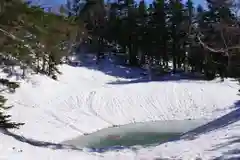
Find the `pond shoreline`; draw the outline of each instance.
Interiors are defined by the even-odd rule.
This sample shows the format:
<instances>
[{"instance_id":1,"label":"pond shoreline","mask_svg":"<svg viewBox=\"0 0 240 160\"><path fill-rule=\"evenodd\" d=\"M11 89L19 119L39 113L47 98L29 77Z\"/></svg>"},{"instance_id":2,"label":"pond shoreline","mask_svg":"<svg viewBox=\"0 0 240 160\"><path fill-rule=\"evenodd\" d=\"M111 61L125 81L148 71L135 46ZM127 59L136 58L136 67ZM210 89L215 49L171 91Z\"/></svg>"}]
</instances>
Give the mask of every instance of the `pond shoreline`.
<instances>
[{"instance_id":1,"label":"pond shoreline","mask_svg":"<svg viewBox=\"0 0 240 160\"><path fill-rule=\"evenodd\" d=\"M145 146L155 144L160 144L164 142L168 141L174 138L178 137L184 133L203 125L207 123L212 120L204 119L196 119L194 120L177 120L159 121L141 122L128 124L119 126L115 126L107 128L88 134L82 135L72 139L62 142L62 143L75 146L81 148L90 148L93 150L103 150L108 148L112 149L117 147L117 149L122 148L126 148L140 145Z\"/></svg>"}]
</instances>

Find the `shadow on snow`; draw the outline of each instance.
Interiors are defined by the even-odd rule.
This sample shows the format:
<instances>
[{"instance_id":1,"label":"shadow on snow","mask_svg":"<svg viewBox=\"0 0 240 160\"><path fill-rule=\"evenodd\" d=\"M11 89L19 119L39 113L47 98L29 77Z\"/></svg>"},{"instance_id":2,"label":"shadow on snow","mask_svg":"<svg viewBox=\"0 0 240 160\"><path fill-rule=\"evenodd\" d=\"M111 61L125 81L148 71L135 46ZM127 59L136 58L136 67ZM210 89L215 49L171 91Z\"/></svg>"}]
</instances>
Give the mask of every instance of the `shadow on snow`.
<instances>
[{"instance_id":1,"label":"shadow on snow","mask_svg":"<svg viewBox=\"0 0 240 160\"><path fill-rule=\"evenodd\" d=\"M95 57L95 54L89 54L91 53L87 54L79 54L75 56L73 62L70 62L70 65L76 67L84 67L102 72L107 75L124 78L127 79L140 79L145 76L142 74L144 71L144 70L138 67L130 67L122 65L124 63L122 59L112 55L107 55L103 58L99 60L99 64L97 61Z\"/></svg>"},{"instance_id":2,"label":"shadow on snow","mask_svg":"<svg viewBox=\"0 0 240 160\"><path fill-rule=\"evenodd\" d=\"M197 128L190 131L180 136L168 140L164 142L158 143L160 144L164 144L162 143L180 140L193 140L197 138L197 137L201 135L218 129L223 128L227 126L240 120L240 101L239 101L235 103L235 110L217 119ZM83 151L83 149L70 145L55 143L48 142L36 140L22 136L18 135L7 130L1 130L2 133L6 135L10 136L21 142L26 143L33 146L47 148L56 149L54 150L61 149L69 149L74 150ZM91 152L97 152L99 153L108 151L113 150L117 151L123 149L131 149L135 150L134 147L114 146L115 147L99 148L101 149L89 148L90 153ZM229 142L220 145L215 148L216 149L229 145L236 143L240 143L240 135L239 137L235 137L229 138ZM234 149L222 154L229 155L235 155L240 154L240 150L238 149ZM236 160L234 159L227 159L230 160ZM159 144L154 144L154 145L155 146ZM153 145L147 145L149 146L153 146ZM215 160L219 160L221 159L217 159Z\"/></svg>"},{"instance_id":3,"label":"shadow on snow","mask_svg":"<svg viewBox=\"0 0 240 160\"><path fill-rule=\"evenodd\" d=\"M190 131L183 134L181 136L177 136L169 139L160 143L143 146L146 147L150 146L153 147L167 142L171 142L179 140L193 140L197 138L199 136L206 133L211 132L215 130L223 128L227 126L236 122L240 121L240 101L238 101L234 103L234 107L230 107L235 109L231 112L223 116L208 123ZM227 146L225 145L230 145L234 143L240 143L240 136L238 137L232 137L227 144L223 144L222 147ZM111 150L121 149L122 148L117 148L111 147L109 148L103 148L99 150L93 150L91 151L100 152L105 152ZM227 153L222 153L225 154L240 154L239 152L240 150L239 149L235 149L235 150L230 151ZM124 149L128 148L129 149L133 149L134 151L134 147L121 147ZM236 160L234 159L227 159L230 160ZM215 159L218 160L220 159Z\"/></svg>"},{"instance_id":4,"label":"shadow on snow","mask_svg":"<svg viewBox=\"0 0 240 160\"><path fill-rule=\"evenodd\" d=\"M207 133L218 129L223 128L227 126L236 122L240 121L240 101L236 101L234 106L235 110L205 125L199 127L191 131L186 133L178 139L181 139L192 140L198 137L199 135ZM240 149L236 148L222 153L223 156L215 158L214 160L239 160L240 158ZM227 140L229 140L225 143L214 146L214 148L209 151L211 151L220 149L224 147L238 143L240 146L240 136L236 136L232 137L228 137Z\"/></svg>"},{"instance_id":5,"label":"shadow on snow","mask_svg":"<svg viewBox=\"0 0 240 160\"><path fill-rule=\"evenodd\" d=\"M147 70L139 67L134 67L128 66L124 63L126 62L123 57L112 55L107 55L97 63L97 61L95 57L95 54L77 54L74 58L74 59L70 64L71 66L78 67L84 67L102 72L107 75L127 79L125 80L109 82L108 84L116 85L121 84L143 83L145 83L155 81L171 81L192 80L204 80L203 76L202 75L198 75L191 73L185 73L173 74L169 73L164 76L159 76L153 75L152 74L151 79Z\"/></svg>"},{"instance_id":6,"label":"shadow on snow","mask_svg":"<svg viewBox=\"0 0 240 160\"><path fill-rule=\"evenodd\" d=\"M10 136L17 140L21 142L26 143L30 145L38 147L54 149L55 150L62 149L66 149L77 150L81 151L83 150L76 147L69 145L62 144L56 143L47 142L43 141L36 140L29 138L27 138L23 136L18 135L7 130L0 130L0 134L1 133L5 135Z\"/></svg>"},{"instance_id":7,"label":"shadow on snow","mask_svg":"<svg viewBox=\"0 0 240 160\"><path fill-rule=\"evenodd\" d=\"M206 124L195 129L184 134L181 138L182 139L196 139L194 138L202 134L203 134L219 129L227 126L240 120L240 101L236 101L234 105L235 106L235 110L221 117Z\"/></svg>"}]
</instances>

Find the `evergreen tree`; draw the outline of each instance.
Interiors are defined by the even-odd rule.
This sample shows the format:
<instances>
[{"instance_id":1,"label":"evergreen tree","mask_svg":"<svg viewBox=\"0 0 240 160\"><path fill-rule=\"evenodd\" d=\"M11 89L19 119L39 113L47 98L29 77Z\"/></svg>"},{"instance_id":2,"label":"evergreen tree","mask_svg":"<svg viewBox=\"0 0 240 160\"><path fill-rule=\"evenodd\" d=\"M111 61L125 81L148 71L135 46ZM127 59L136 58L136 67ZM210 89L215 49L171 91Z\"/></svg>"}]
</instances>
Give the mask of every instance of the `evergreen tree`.
<instances>
[{"instance_id":1,"label":"evergreen tree","mask_svg":"<svg viewBox=\"0 0 240 160\"><path fill-rule=\"evenodd\" d=\"M226 73L230 71L236 74L235 67L239 56L237 56L239 42L238 38L239 32L239 15L233 13L234 8L233 4L226 0L207 0L209 8L205 11L200 5L195 9L192 0L188 0L184 5L182 0L169 0L171 1L159 0L155 1L147 7L144 1L140 1L138 6L134 0L121 0L117 2L108 2L109 10L104 10L108 13L104 23L93 23L91 19L97 19L98 16L94 17L94 5L92 1L88 1L86 7L83 8L84 13L92 13L92 17L90 16L88 23L91 29L91 34L97 37L101 37L114 45L120 45L126 52L130 64L135 66L139 65L138 57L142 66L150 61L160 68L167 68L170 61L173 63L173 73L178 69L188 71L190 68L192 72L203 73L209 79L213 79L218 73L222 77L226 76ZM79 15L83 17L87 14ZM95 4L100 2L94 1Z\"/></svg>"},{"instance_id":2,"label":"evergreen tree","mask_svg":"<svg viewBox=\"0 0 240 160\"><path fill-rule=\"evenodd\" d=\"M3 112L6 110L12 108L10 107L6 107L5 104L7 100L8 99L5 99L1 94L0 97L0 128L4 128L6 129L13 128L17 128L22 125L23 125L23 123L19 123L11 122L10 119L11 116L9 115L5 115ZM4 86L5 86L6 89L12 92L14 92L17 87L19 87L19 85L17 83L11 82L5 79L0 79L0 84Z\"/></svg>"},{"instance_id":3,"label":"evergreen tree","mask_svg":"<svg viewBox=\"0 0 240 160\"><path fill-rule=\"evenodd\" d=\"M181 49L182 46L181 41L182 32L181 30L181 26L183 19L183 5L181 1L182 0L171 0L169 4L169 15L170 19L169 23L170 29L171 42L172 48L171 46L171 51L173 62L173 72L175 72L177 68L180 68L182 55L183 55L183 51Z\"/></svg>"},{"instance_id":4,"label":"evergreen tree","mask_svg":"<svg viewBox=\"0 0 240 160\"><path fill-rule=\"evenodd\" d=\"M66 55L68 49L65 44L72 39L72 34L76 36L76 31L78 27L71 19L63 16L48 12L48 13L38 6L30 6L30 3L19 0L14 0L10 1L4 0L0 2L1 9L0 12L0 32L1 36L0 43L0 49L1 69L3 69L9 73L9 75L13 75L14 66L19 66L23 69L22 75L23 79L26 75L26 69L29 68L38 73L40 72L56 79L59 72L56 66L61 63L61 59ZM18 127L22 123L15 123L10 121L10 116L4 114L4 110L9 108L4 106L6 99L2 96L0 96L0 128L13 128ZM19 85L17 83L11 82L6 79L1 79L0 82L1 87L5 88L13 92ZM6 92L6 90L1 90L1 93Z\"/></svg>"},{"instance_id":5,"label":"evergreen tree","mask_svg":"<svg viewBox=\"0 0 240 160\"><path fill-rule=\"evenodd\" d=\"M167 68L168 66L168 57L167 53L168 43L168 36L167 19L167 4L165 0L158 0L153 4L155 4L154 6L155 10L152 16L153 22L156 26L153 32L154 37L156 37L156 40L155 40L159 46L160 50L158 50L158 57L162 58L163 59L163 63L162 65Z\"/></svg>"}]
</instances>

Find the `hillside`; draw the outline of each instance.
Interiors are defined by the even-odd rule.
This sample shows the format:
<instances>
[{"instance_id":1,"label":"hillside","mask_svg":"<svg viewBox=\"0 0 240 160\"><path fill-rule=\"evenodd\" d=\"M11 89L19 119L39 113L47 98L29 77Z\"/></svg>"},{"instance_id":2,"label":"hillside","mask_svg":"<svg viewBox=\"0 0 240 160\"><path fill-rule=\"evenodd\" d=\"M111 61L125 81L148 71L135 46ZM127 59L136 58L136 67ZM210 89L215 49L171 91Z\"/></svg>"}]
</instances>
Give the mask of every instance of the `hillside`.
<instances>
[{"instance_id":1,"label":"hillside","mask_svg":"<svg viewBox=\"0 0 240 160\"><path fill-rule=\"evenodd\" d=\"M13 104L14 108L9 111L14 121L26 123L18 130L12 130L15 135L14 137L5 135L1 133L0 139L1 143L0 150L1 154L0 158L13 159L67 159L108 159L153 159L157 157L161 158L180 159L188 159L200 157L204 159L219 157L227 152L235 149L237 152L237 130L239 130L239 118L233 120L233 117L239 117L239 112L235 105L239 99L237 82L231 79L227 79L224 83L217 80L206 82L207 81L185 80L169 80L150 82L136 82L137 76L140 72L131 68L118 66L112 65L106 65L101 69L97 71L96 66L86 67L82 66L76 67L65 65L60 66L60 70L63 74L59 76L59 80L55 81L45 76L38 75L34 75L25 80L20 80L22 86L13 94L7 94L8 104ZM201 128L189 134L190 140L181 139L154 147L143 148L133 151L128 149L117 151L110 151L103 153L92 153L85 149L80 151L72 150L66 146L57 145L58 143L85 133L91 133L98 130L115 125L120 125L138 122L165 120L202 119L214 120L233 111L231 115L224 119L213 123L204 128ZM1 77L6 76L1 72ZM111 70L108 74L105 70ZM194 132L195 138L191 138ZM11 80L16 80L13 76ZM17 135L22 136L17 138Z\"/></svg>"}]
</instances>

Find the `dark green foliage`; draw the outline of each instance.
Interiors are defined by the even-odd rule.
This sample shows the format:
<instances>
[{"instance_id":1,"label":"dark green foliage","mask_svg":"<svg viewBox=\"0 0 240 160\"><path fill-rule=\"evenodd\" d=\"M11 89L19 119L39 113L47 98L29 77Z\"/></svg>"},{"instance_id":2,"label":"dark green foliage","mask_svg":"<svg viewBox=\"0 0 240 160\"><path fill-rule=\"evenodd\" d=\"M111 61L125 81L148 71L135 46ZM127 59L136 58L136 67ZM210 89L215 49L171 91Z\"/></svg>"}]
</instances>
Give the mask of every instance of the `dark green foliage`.
<instances>
[{"instance_id":1,"label":"dark green foliage","mask_svg":"<svg viewBox=\"0 0 240 160\"><path fill-rule=\"evenodd\" d=\"M7 87L7 90L11 91L9 92L14 92L16 89L17 88L19 87L19 84L15 82L12 82L6 79L0 79L0 84Z\"/></svg>"},{"instance_id":2,"label":"dark green foliage","mask_svg":"<svg viewBox=\"0 0 240 160\"><path fill-rule=\"evenodd\" d=\"M0 65L2 71L7 72L8 76L14 76L14 70L16 66L22 68L22 78L25 78L27 69L31 69L37 73L45 74L54 79L57 80L57 75L60 74L57 66L61 63L62 58L68 55L73 43L75 43L78 30L84 27L79 27L75 21L73 21L74 17L66 17L60 14L58 15L51 12L45 12L44 9L38 6L30 6L29 2L25 3L21 0L0 0L0 52ZM0 128L15 128L22 124L10 122L10 116L2 114L6 108L4 105L6 101L3 96L0 96ZM1 93L6 92L13 92L19 87L19 83L12 82L6 79L0 79ZM80 34L77 38L81 38Z\"/></svg>"},{"instance_id":3,"label":"dark green foliage","mask_svg":"<svg viewBox=\"0 0 240 160\"><path fill-rule=\"evenodd\" d=\"M102 1L93 0L87 2L83 12L79 12L79 17L85 17L87 25L90 26L91 33L104 39L113 44L117 44L127 51L128 62L132 65L143 65L148 63L160 66L159 68L168 68L169 61L173 63L173 72L182 69L185 71L198 72L209 77L213 78L219 75L223 78L227 76L236 76L240 69L239 65L240 61L239 50L240 42L239 44L240 27L239 14L232 12L239 9L231 3L234 1L222 0L207 0L208 8L204 10L202 6L195 7L192 0L185 1L185 5L182 0L156 0L148 6L146 6L144 0L140 1L138 6L133 0L121 0L117 2L107 2L107 8L96 6L101 6ZM93 20L99 20L99 18L105 21L96 21L102 23L94 23ZM105 14L90 14L100 12ZM235 49L229 49L233 47Z\"/></svg>"},{"instance_id":4,"label":"dark green foliage","mask_svg":"<svg viewBox=\"0 0 240 160\"><path fill-rule=\"evenodd\" d=\"M23 123L19 123L11 122L10 119L11 116L9 115L5 115L3 112L4 110L12 108L10 107L6 107L5 104L7 100L8 99L6 99L2 96L0 94L0 128L8 129L13 128L17 128L22 125L23 125ZM18 89L19 85L17 83L11 82L5 79L0 79L0 82L1 86L6 86L8 90L9 89L12 92L14 92L17 87Z\"/></svg>"}]
</instances>

